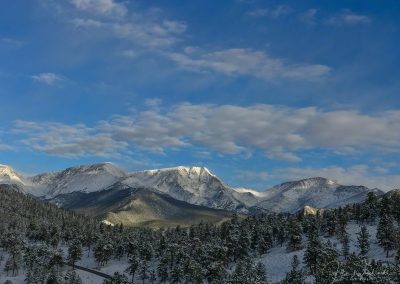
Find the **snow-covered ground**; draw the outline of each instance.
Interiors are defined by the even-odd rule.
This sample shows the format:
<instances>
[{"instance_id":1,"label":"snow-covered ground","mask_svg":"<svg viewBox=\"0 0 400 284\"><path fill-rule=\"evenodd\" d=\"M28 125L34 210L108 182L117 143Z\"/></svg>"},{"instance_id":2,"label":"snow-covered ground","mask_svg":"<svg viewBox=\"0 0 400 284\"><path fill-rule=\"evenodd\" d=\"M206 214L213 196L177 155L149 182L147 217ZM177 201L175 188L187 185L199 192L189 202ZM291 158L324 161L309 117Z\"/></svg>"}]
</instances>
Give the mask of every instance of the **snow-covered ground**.
<instances>
[{"instance_id":1,"label":"snow-covered ground","mask_svg":"<svg viewBox=\"0 0 400 284\"><path fill-rule=\"evenodd\" d=\"M107 274L112 275L116 272L123 273L128 266L126 257L120 260L111 260L108 264L103 267L98 267L93 257L92 252L88 258L87 255L87 251L83 251L82 260L81 260L75 264L87 268L100 271ZM0 264L0 283L3 283L7 280L11 280L13 284L21 284L25 283L25 270L23 269L20 270L17 276L11 276L10 272L8 277L4 270L5 263L8 257L7 253L0 251L0 254L3 254L4 259ZM81 278L84 284L92 284L103 283L104 279L101 277L94 274L77 269L76 271ZM61 270L65 272L71 270L71 267L65 265ZM66 251L66 247L62 250Z\"/></svg>"},{"instance_id":2,"label":"snow-covered ground","mask_svg":"<svg viewBox=\"0 0 400 284\"><path fill-rule=\"evenodd\" d=\"M270 283L276 283L282 280L290 269L293 256L297 255L301 265L303 265L302 261L306 244L306 238L303 236L303 241L304 249L294 252L288 252L285 244L281 247L274 247L265 255L256 260L265 264L267 271L268 279ZM376 238L376 225L366 225L370 236L369 240L370 242L370 248L368 256L371 259L386 261L394 261L395 253L393 250L387 259L382 247L380 247ZM357 245L357 233L361 230L361 225L354 222L348 224L346 229L349 235L350 244L350 253L354 252L357 253L359 252ZM341 242L336 238L320 238L324 242L330 240L333 246L341 253Z\"/></svg>"},{"instance_id":3,"label":"snow-covered ground","mask_svg":"<svg viewBox=\"0 0 400 284\"><path fill-rule=\"evenodd\" d=\"M288 252L286 248L286 243L282 247L278 246L273 248L266 254L254 261L264 263L266 267L269 283L276 283L282 280L290 269L292 259L294 255L297 255L302 265L302 261L304 253L304 249L294 252ZM119 260L111 260L108 264L103 267L98 267L93 257L92 252L88 258L85 250L82 257L82 260L76 264L84 267L97 270L107 274L112 275L116 272L124 272L128 265L126 257ZM379 245L376 238L376 225L366 225L370 236L370 248L368 256L371 259L386 261L394 261L395 253L393 250L387 259L383 250ZM349 233L350 245L350 252L358 253L357 240L357 233L360 231L361 225L351 221L347 227L347 232ZM7 277L4 271L4 265L8 256L3 252L4 259L0 265L0 283L4 283L6 280L10 280L15 284L20 284L24 283L25 275L25 271L21 270L18 276L14 277L10 276ZM76 270L85 284L102 283L104 279L93 274L79 270ZM327 243L328 239L336 249L341 253L341 242L336 238L324 238L323 236L322 241ZM303 245L306 246L306 237L303 237ZM69 267L63 267L64 271L70 269Z\"/></svg>"}]
</instances>

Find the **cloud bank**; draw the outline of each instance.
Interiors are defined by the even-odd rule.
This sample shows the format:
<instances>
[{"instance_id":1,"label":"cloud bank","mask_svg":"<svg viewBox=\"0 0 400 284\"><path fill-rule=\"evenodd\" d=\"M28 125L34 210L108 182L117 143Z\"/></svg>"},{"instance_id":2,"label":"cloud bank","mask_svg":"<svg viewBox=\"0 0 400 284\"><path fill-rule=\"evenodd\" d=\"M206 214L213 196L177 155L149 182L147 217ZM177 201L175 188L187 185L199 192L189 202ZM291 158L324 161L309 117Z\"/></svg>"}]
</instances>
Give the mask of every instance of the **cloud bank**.
<instances>
[{"instance_id":1,"label":"cloud bank","mask_svg":"<svg viewBox=\"0 0 400 284\"><path fill-rule=\"evenodd\" d=\"M232 48L211 52L201 52L200 54L192 53L172 53L168 54L169 58L176 62L181 68L196 72L205 72L212 71L224 74L230 76L252 76L264 80L294 79L301 80L314 80L319 79L329 73L331 68L325 65L317 64L294 64L288 63L284 60L273 57L262 51L259 51L248 48Z\"/></svg>"},{"instance_id":2,"label":"cloud bank","mask_svg":"<svg viewBox=\"0 0 400 284\"><path fill-rule=\"evenodd\" d=\"M261 150L268 158L295 161L302 160L297 152L315 149L325 149L334 152L350 153L356 151L372 151L400 152L400 110L388 111L375 114L363 114L353 110L324 111L314 107L302 108L294 108L263 104L248 106L198 104L182 103L169 108L161 107L157 101L157 107L130 115L117 115L89 126L83 125L67 125L55 122L40 122L16 121L14 130L21 138L25 145L46 153L63 156L98 155L105 155L136 147L147 151L158 152L195 145L205 147L224 154L250 153L255 150ZM95 148L91 147L89 141L101 141L97 142Z\"/></svg>"}]
</instances>

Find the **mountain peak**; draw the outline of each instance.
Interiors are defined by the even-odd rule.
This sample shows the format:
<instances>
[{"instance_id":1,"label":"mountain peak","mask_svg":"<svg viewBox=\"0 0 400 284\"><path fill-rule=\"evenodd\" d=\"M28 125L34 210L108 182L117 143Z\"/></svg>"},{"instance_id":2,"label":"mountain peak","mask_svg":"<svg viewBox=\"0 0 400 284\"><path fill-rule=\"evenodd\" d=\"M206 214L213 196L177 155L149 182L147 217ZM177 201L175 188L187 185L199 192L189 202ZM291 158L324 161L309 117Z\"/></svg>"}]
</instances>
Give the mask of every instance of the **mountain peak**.
<instances>
[{"instance_id":1,"label":"mountain peak","mask_svg":"<svg viewBox=\"0 0 400 284\"><path fill-rule=\"evenodd\" d=\"M214 176L206 167L191 166L191 167L182 166L178 166L177 168L179 171L183 171L188 172L190 173L199 175L206 174Z\"/></svg>"},{"instance_id":2,"label":"mountain peak","mask_svg":"<svg viewBox=\"0 0 400 284\"><path fill-rule=\"evenodd\" d=\"M19 183L23 184L22 178L20 174L19 174L11 167L7 165L0 164L0 182L3 183Z\"/></svg>"},{"instance_id":3,"label":"mountain peak","mask_svg":"<svg viewBox=\"0 0 400 284\"><path fill-rule=\"evenodd\" d=\"M148 172L152 173L171 172L176 172L180 174L189 175L199 175L197 176L205 175L216 176L210 172L206 167L192 166L178 166L176 167L165 168L150 170L144 172Z\"/></svg>"},{"instance_id":4,"label":"mountain peak","mask_svg":"<svg viewBox=\"0 0 400 284\"><path fill-rule=\"evenodd\" d=\"M122 177L126 175L118 166L113 163L109 162L102 162L104 163L100 163L85 165L81 165L74 167L67 168L64 172L69 172L90 174L107 173L117 177Z\"/></svg>"},{"instance_id":5,"label":"mountain peak","mask_svg":"<svg viewBox=\"0 0 400 284\"><path fill-rule=\"evenodd\" d=\"M309 183L319 185L338 185L337 181L332 179L328 179L323 177L313 177L311 178L304 179L297 181L300 183Z\"/></svg>"},{"instance_id":6,"label":"mountain peak","mask_svg":"<svg viewBox=\"0 0 400 284\"><path fill-rule=\"evenodd\" d=\"M234 190L223 183L218 177L213 174L205 167L189 166L178 166L176 167L150 170L132 173L122 182L131 187L136 188L141 187L155 189L169 195L174 198L183 201L193 204L206 206L221 209L228 209L233 210L243 205L242 203L234 197Z\"/></svg>"},{"instance_id":7,"label":"mountain peak","mask_svg":"<svg viewBox=\"0 0 400 284\"><path fill-rule=\"evenodd\" d=\"M304 188L302 189L317 187L338 186L339 184L334 180L321 177L311 177L313 178L308 178L295 181L287 182L281 184L274 187L284 188L282 189L295 188Z\"/></svg>"},{"instance_id":8,"label":"mountain peak","mask_svg":"<svg viewBox=\"0 0 400 284\"><path fill-rule=\"evenodd\" d=\"M126 177L126 174L118 167L112 163L96 163L98 164L81 165L68 168L62 171L50 173L46 173L34 176L29 179L31 183L31 192L33 195L51 197L61 194L67 194L75 191L88 192L103 190L121 179Z\"/></svg>"}]
</instances>

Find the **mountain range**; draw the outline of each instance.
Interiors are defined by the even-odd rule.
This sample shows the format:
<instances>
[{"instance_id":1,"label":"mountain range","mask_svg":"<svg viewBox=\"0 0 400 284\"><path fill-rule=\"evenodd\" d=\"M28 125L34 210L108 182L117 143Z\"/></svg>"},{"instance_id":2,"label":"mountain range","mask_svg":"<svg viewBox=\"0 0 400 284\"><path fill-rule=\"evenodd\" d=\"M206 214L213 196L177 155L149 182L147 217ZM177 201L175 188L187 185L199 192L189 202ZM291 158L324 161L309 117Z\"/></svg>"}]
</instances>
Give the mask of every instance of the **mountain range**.
<instances>
[{"instance_id":1,"label":"mountain range","mask_svg":"<svg viewBox=\"0 0 400 284\"><path fill-rule=\"evenodd\" d=\"M72 209L85 214L101 218L106 222L114 224L121 223L137 226L145 226L188 225L196 223L201 220L216 223L231 217L234 213L239 214L248 214L262 212L282 212L293 213L303 210L305 206L316 208L333 208L364 201L369 191L381 196L383 192L378 189L370 189L362 185L352 186L339 185L335 180L318 177L283 183L261 192L249 189L237 189L229 186L205 167L178 167L126 173L112 163L99 163L68 168L62 171L29 176L17 172L10 166L0 165L0 184L13 184L18 190L36 197L56 204L61 207Z\"/></svg>"}]
</instances>

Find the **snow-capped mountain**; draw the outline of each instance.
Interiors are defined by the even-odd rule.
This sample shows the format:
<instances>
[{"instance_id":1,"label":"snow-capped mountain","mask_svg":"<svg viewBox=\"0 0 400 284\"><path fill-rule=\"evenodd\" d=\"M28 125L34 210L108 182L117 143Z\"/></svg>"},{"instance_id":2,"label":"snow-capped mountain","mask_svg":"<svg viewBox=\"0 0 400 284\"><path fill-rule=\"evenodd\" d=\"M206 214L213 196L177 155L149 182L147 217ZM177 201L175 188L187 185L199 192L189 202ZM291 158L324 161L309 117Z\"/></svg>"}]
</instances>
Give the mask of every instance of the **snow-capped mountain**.
<instances>
[{"instance_id":1,"label":"snow-capped mountain","mask_svg":"<svg viewBox=\"0 0 400 284\"><path fill-rule=\"evenodd\" d=\"M319 177L291 182L286 182L273 187L258 195L260 202L256 204L256 206L272 212L288 212L293 213L302 210L306 206L310 206L316 208L332 208L342 206L349 204L361 202L365 200L368 192L372 191L379 195L384 193L378 189L372 189L362 186L346 186L338 184L336 181Z\"/></svg>"},{"instance_id":2,"label":"snow-capped mountain","mask_svg":"<svg viewBox=\"0 0 400 284\"><path fill-rule=\"evenodd\" d=\"M144 171L131 174L121 182L132 187L154 188L161 192L165 193L174 198L192 204L206 206L212 208L239 211L245 210L245 206L235 195L236 192L231 188L227 186L217 177L204 167L178 167Z\"/></svg>"},{"instance_id":3,"label":"snow-capped mountain","mask_svg":"<svg viewBox=\"0 0 400 284\"><path fill-rule=\"evenodd\" d=\"M12 168L9 166L0 164L0 183L5 184L14 184L23 185L24 183L23 178L24 180L23 176L18 173Z\"/></svg>"},{"instance_id":4,"label":"snow-capped mountain","mask_svg":"<svg viewBox=\"0 0 400 284\"><path fill-rule=\"evenodd\" d=\"M58 172L41 174L31 177L27 177L14 171L11 167L0 165L0 183L16 184L20 190L41 198L63 200L62 196L75 192L86 193L96 192L116 188L115 184L120 184L124 188L141 188L166 195L174 199L190 204L245 213L250 213L262 211L277 212L296 212L302 210L306 205L316 208L331 208L364 201L368 192L373 191L380 196L383 192L377 189L369 189L363 186L343 186L332 180L318 177L283 183L261 192L243 188L235 189L225 184L205 167L178 167L143 171L126 174L113 163L101 163L97 164L74 167Z\"/></svg>"},{"instance_id":5,"label":"snow-capped mountain","mask_svg":"<svg viewBox=\"0 0 400 284\"><path fill-rule=\"evenodd\" d=\"M46 173L24 178L23 182L26 190L25 191L35 196L49 199L61 194L67 194L73 192L91 192L104 189L110 186L125 176L125 173L112 163L97 163L99 164L84 165L68 168L60 172Z\"/></svg>"},{"instance_id":6,"label":"snow-capped mountain","mask_svg":"<svg viewBox=\"0 0 400 284\"><path fill-rule=\"evenodd\" d=\"M207 168L201 167L178 167L144 171L127 174L112 163L100 163L98 164L77 166L58 172L41 174L30 177L25 177L17 173L8 166L2 166L4 173L0 178L0 183L8 183L22 185L25 191L35 196L47 199L51 199L57 196L74 192L81 192L88 193L107 189L116 183L120 183L133 188L147 188L151 190L156 190L166 194L178 200L187 202L191 204L204 206L212 208L247 212L243 203L237 199L238 195L233 189L227 186L217 177L210 172Z\"/></svg>"},{"instance_id":7,"label":"snow-capped mountain","mask_svg":"<svg viewBox=\"0 0 400 284\"><path fill-rule=\"evenodd\" d=\"M33 176L25 176L17 172L9 166L4 165L0 165L0 184L15 184L23 188L25 192L37 197L51 198L58 195L79 191L84 192L91 192L104 189L110 186L126 176L126 174L115 165L111 163L98 163L100 164L85 165L68 168L60 172L46 173Z\"/></svg>"}]
</instances>

